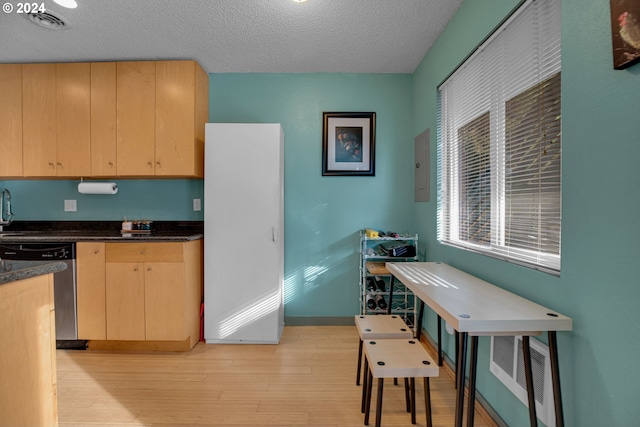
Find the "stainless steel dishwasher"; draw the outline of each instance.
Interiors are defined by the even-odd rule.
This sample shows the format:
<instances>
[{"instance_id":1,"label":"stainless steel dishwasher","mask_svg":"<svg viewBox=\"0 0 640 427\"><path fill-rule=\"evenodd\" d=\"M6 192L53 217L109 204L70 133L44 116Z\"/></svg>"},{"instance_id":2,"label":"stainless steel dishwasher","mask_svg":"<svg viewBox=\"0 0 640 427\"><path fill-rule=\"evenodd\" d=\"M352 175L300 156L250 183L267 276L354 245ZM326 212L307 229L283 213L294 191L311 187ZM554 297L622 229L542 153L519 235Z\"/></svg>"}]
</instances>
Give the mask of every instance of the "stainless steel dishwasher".
<instances>
[{"instance_id":1,"label":"stainless steel dishwasher","mask_svg":"<svg viewBox=\"0 0 640 427\"><path fill-rule=\"evenodd\" d=\"M78 340L77 331L76 274L76 259L75 243L0 243L0 259L7 260L34 261L61 261L67 264L67 269L54 274L54 285L55 319L57 348L86 348L86 341Z\"/></svg>"}]
</instances>

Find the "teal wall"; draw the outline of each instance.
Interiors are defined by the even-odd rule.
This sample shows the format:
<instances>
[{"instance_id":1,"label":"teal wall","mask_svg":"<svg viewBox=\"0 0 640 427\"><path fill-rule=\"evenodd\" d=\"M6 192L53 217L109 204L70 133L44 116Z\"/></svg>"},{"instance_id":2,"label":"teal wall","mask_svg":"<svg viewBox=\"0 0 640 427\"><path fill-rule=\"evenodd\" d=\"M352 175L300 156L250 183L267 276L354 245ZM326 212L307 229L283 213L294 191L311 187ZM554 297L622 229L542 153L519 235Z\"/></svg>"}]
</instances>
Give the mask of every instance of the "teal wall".
<instances>
[{"instance_id":1,"label":"teal wall","mask_svg":"<svg viewBox=\"0 0 640 427\"><path fill-rule=\"evenodd\" d=\"M411 75L404 74L212 74L210 81L210 117L212 122L235 122L282 123L285 136L285 312L286 318L350 317L358 313L358 230L367 227L399 231L413 231L413 185L413 145L411 103ZM377 112L376 177L322 177L321 172L322 134L322 114L327 111ZM240 168L237 173L252 173Z\"/></svg>"},{"instance_id":2,"label":"teal wall","mask_svg":"<svg viewBox=\"0 0 640 427\"><path fill-rule=\"evenodd\" d=\"M563 0L562 23L563 197L562 264L560 278L439 244L436 239L436 201L416 204L416 228L423 238L429 260L443 261L574 318L574 331L559 333L560 366L566 426L596 426L625 427L638 424L637 398L640 394L639 376L635 358L640 352L640 341L635 337L640 320L640 289L637 268L639 256L640 228L637 213L640 209L640 64L621 71L612 68L611 33L608 1ZM518 4L517 0L465 0L414 75L413 89L414 109L414 135L430 127L432 141L436 141L436 87L475 46ZM526 408L489 372L489 338L480 338L478 389L510 427L528 426ZM436 144L432 142L431 163L432 194L436 193ZM426 321L430 334L435 337L435 315L431 312ZM449 353L453 355L453 340L448 336L442 339Z\"/></svg>"},{"instance_id":3,"label":"teal wall","mask_svg":"<svg viewBox=\"0 0 640 427\"><path fill-rule=\"evenodd\" d=\"M118 186L118 193L114 195L89 195L77 193L77 185L81 180L0 180L0 189L8 188L12 195L12 209L16 221L45 220L63 221L96 220L118 221L126 217L130 219L142 219L170 221L202 221L204 212L193 212L193 198L203 199L203 180L141 180L107 179L101 181L116 182ZM64 212L64 201L68 200L76 200L77 212Z\"/></svg>"},{"instance_id":4,"label":"teal wall","mask_svg":"<svg viewBox=\"0 0 640 427\"><path fill-rule=\"evenodd\" d=\"M518 4L519 0L465 0L414 75L378 74L211 74L210 122L279 122L285 131L285 230L286 316L291 317L344 317L357 313L357 230L366 227L420 232L420 252L431 260L441 260L574 318L574 332L559 334L560 365L567 426L596 426L625 427L637 424L636 400L640 393L638 370L633 355L640 354L640 341L634 336L640 320L640 281L637 274L640 236L637 214L640 209L640 97L640 64L623 71L612 70L609 1L563 0L563 207L562 270L560 278L438 244L436 237L436 87L462 59ZM121 187L117 196L78 195L75 181L0 181L0 187L12 190L17 220L119 220L123 215L160 220L199 220L203 214L193 212L191 199L202 197L202 180L116 180ZM376 111L377 121L376 177L321 177L322 111ZM528 426L526 408L488 372L489 339L480 339L478 389L510 427ZM413 203L413 138L427 128L431 129L431 203ZM74 197L78 202L78 213L63 213L63 200ZM424 323L434 338L434 316L431 312ZM450 355L453 351L453 341L446 334L442 342Z\"/></svg>"}]
</instances>

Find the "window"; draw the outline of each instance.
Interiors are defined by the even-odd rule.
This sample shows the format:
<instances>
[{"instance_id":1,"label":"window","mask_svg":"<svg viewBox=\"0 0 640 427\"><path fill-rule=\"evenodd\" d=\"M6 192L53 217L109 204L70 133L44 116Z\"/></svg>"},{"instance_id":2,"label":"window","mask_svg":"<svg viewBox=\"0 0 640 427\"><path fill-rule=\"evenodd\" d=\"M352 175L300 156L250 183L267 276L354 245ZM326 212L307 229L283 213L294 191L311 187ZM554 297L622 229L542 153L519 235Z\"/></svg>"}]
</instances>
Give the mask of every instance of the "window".
<instances>
[{"instance_id":1,"label":"window","mask_svg":"<svg viewBox=\"0 0 640 427\"><path fill-rule=\"evenodd\" d=\"M561 147L560 0L531 0L526 2L471 55L439 88L438 201L438 238L440 242L557 274L560 270L561 203Z\"/></svg>"}]
</instances>

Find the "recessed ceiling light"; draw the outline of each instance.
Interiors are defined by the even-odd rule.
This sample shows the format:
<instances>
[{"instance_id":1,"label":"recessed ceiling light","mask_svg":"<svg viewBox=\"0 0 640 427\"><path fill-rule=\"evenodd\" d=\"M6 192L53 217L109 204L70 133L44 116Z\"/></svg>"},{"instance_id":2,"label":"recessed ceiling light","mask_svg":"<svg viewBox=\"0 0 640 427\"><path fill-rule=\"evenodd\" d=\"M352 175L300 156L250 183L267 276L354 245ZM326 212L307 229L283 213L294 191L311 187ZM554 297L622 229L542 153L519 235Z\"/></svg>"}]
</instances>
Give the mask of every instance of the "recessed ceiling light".
<instances>
[{"instance_id":1,"label":"recessed ceiling light","mask_svg":"<svg viewBox=\"0 0 640 427\"><path fill-rule=\"evenodd\" d=\"M78 5L76 1L74 0L54 0L54 2L63 7L72 9L77 8Z\"/></svg>"},{"instance_id":2,"label":"recessed ceiling light","mask_svg":"<svg viewBox=\"0 0 640 427\"><path fill-rule=\"evenodd\" d=\"M306 1L308 0L293 0L294 2L301 3Z\"/></svg>"}]
</instances>

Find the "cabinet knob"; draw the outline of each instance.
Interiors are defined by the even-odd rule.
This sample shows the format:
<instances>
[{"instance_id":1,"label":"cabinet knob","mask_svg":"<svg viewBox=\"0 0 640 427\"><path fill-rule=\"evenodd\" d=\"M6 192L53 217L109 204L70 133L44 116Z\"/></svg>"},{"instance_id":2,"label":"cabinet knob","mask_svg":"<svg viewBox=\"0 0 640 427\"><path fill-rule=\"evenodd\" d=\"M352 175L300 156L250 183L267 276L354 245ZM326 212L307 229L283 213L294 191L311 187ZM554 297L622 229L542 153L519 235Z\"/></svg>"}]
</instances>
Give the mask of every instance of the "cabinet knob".
<instances>
[{"instance_id":1,"label":"cabinet knob","mask_svg":"<svg viewBox=\"0 0 640 427\"><path fill-rule=\"evenodd\" d=\"M153 268L149 267L148 266L147 271L152 271L152 269Z\"/></svg>"},{"instance_id":2,"label":"cabinet knob","mask_svg":"<svg viewBox=\"0 0 640 427\"><path fill-rule=\"evenodd\" d=\"M54 167L55 166L53 162L48 162L48 165L52 167Z\"/></svg>"},{"instance_id":3,"label":"cabinet knob","mask_svg":"<svg viewBox=\"0 0 640 427\"><path fill-rule=\"evenodd\" d=\"M95 249L94 254L99 254L100 252L100 250L96 250Z\"/></svg>"},{"instance_id":4,"label":"cabinet knob","mask_svg":"<svg viewBox=\"0 0 640 427\"><path fill-rule=\"evenodd\" d=\"M115 166L114 165L114 163L112 162L108 162L108 166L111 167Z\"/></svg>"},{"instance_id":5,"label":"cabinet knob","mask_svg":"<svg viewBox=\"0 0 640 427\"><path fill-rule=\"evenodd\" d=\"M147 164L149 167L153 167L153 163L150 161L148 161Z\"/></svg>"},{"instance_id":6,"label":"cabinet knob","mask_svg":"<svg viewBox=\"0 0 640 427\"><path fill-rule=\"evenodd\" d=\"M156 164L158 167L161 167L161 162L159 161L157 161Z\"/></svg>"},{"instance_id":7,"label":"cabinet knob","mask_svg":"<svg viewBox=\"0 0 640 427\"><path fill-rule=\"evenodd\" d=\"M139 271L138 270L138 267L134 267L133 270L135 272Z\"/></svg>"}]
</instances>

